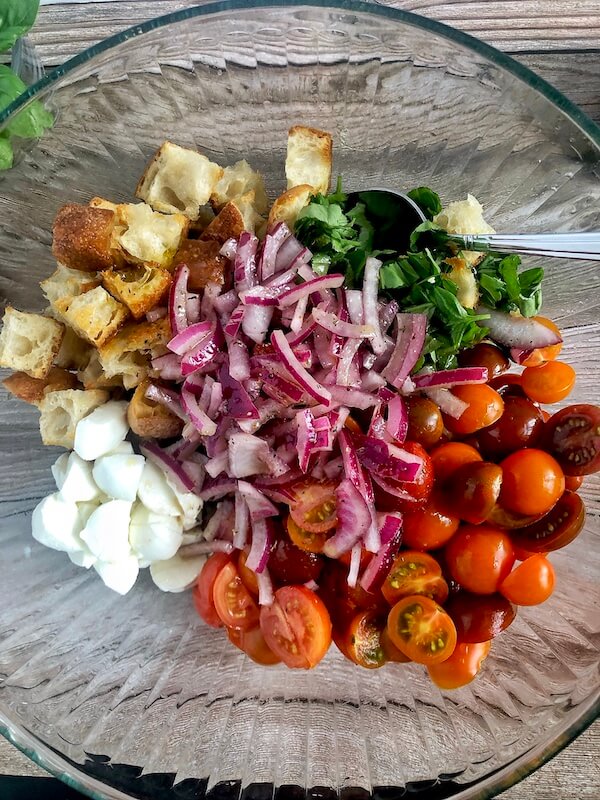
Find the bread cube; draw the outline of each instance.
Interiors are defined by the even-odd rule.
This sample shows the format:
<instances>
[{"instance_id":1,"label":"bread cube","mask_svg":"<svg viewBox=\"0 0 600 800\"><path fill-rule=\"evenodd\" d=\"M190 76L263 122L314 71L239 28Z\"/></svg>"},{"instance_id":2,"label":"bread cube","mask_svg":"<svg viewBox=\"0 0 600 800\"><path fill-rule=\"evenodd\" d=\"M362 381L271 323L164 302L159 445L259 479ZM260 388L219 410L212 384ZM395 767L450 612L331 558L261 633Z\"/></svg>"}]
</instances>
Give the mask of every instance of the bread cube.
<instances>
[{"instance_id":1,"label":"bread cube","mask_svg":"<svg viewBox=\"0 0 600 800\"><path fill-rule=\"evenodd\" d=\"M143 438L151 438L162 439L174 437L179 435L183 426L183 421L162 405L146 398L145 393L150 384L150 380L144 380L136 389L128 407L127 416L128 423L133 432Z\"/></svg>"},{"instance_id":2,"label":"bread cube","mask_svg":"<svg viewBox=\"0 0 600 800\"><path fill-rule=\"evenodd\" d=\"M147 203L123 204L118 206L117 217L117 231L116 244L120 249L125 260L132 263L145 264L149 266L167 268L171 265L173 257L187 233L189 222L187 217L180 213L166 214L155 212Z\"/></svg>"},{"instance_id":3,"label":"bread cube","mask_svg":"<svg viewBox=\"0 0 600 800\"><path fill-rule=\"evenodd\" d=\"M206 204L223 174L222 168L197 151L186 149L166 140L157 151L150 162L136 189L136 196L149 204L154 210L170 214L182 213L189 219L194 220L198 218L200 206Z\"/></svg>"},{"instance_id":4,"label":"bread cube","mask_svg":"<svg viewBox=\"0 0 600 800\"><path fill-rule=\"evenodd\" d=\"M126 307L117 301L101 286L97 287L85 293L72 298L66 297L56 302L55 306L62 319L70 326L76 334L95 346L100 347L115 335L128 317L128 311Z\"/></svg>"},{"instance_id":5,"label":"bread cube","mask_svg":"<svg viewBox=\"0 0 600 800\"><path fill-rule=\"evenodd\" d=\"M92 353L94 349L88 342L81 338L66 324L63 339L59 350L54 360L54 364L56 367L68 370L81 370L88 364Z\"/></svg>"},{"instance_id":6,"label":"bread cube","mask_svg":"<svg viewBox=\"0 0 600 800\"><path fill-rule=\"evenodd\" d=\"M200 236L200 240L205 241L212 240L218 242L221 247L228 239L233 238L238 239L241 234L244 230L248 230L241 210L235 202L230 202L225 205L214 219L204 230Z\"/></svg>"},{"instance_id":7,"label":"bread cube","mask_svg":"<svg viewBox=\"0 0 600 800\"><path fill-rule=\"evenodd\" d=\"M105 208L98 208L77 204L67 204L60 209L54 222L52 251L59 262L72 269L88 272L94 272L110 268L114 263L112 248L113 227L115 222L115 215L113 211Z\"/></svg>"},{"instance_id":8,"label":"bread cube","mask_svg":"<svg viewBox=\"0 0 600 800\"><path fill-rule=\"evenodd\" d=\"M2 330L0 334L0 366L23 372L34 378L46 378L52 366L54 359L58 352L64 335L64 326L53 319L37 314L18 311L8 305L5 311Z\"/></svg>"},{"instance_id":9,"label":"bread cube","mask_svg":"<svg viewBox=\"0 0 600 800\"><path fill-rule=\"evenodd\" d=\"M104 373L98 351L91 347L89 360L85 366L77 372L78 379L83 385L85 389L112 388L116 388L124 386L119 375L109 379Z\"/></svg>"},{"instance_id":10,"label":"bread cube","mask_svg":"<svg viewBox=\"0 0 600 800\"><path fill-rule=\"evenodd\" d=\"M126 306L136 320L142 319L146 313L160 303L167 292L173 276L165 270L159 268L143 265L139 267L126 270L115 270L102 272L102 283L112 296Z\"/></svg>"},{"instance_id":11,"label":"bread cube","mask_svg":"<svg viewBox=\"0 0 600 800\"><path fill-rule=\"evenodd\" d=\"M105 376L109 378L120 377L125 388L129 389L139 385L148 374L150 363L149 355L155 348L165 345L171 337L170 323L167 317L153 322L130 323L126 326L104 346L99 348L100 363Z\"/></svg>"},{"instance_id":12,"label":"bread cube","mask_svg":"<svg viewBox=\"0 0 600 800\"><path fill-rule=\"evenodd\" d=\"M224 168L222 176L216 185L210 199L211 205L216 209L220 209L230 201L236 201L250 192L254 192L254 207L259 214L265 216L268 211L268 200L262 175L251 168L247 161L241 160L230 166Z\"/></svg>"},{"instance_id":13,"label":"bread cube","mask_svg":"<svg viewBox=\"0 0 600 800\"><path fill-rule=\"evenodd\" d=\"M56 302L66 297L72 298L88 291L100 285L100 279L96 273L87 273L70 269L59 263L55 272L39 284L43 292L53 309L55 309Z\"/></svg>"},{"instance_id":14,"label":"bread cube","mask_svg":"<svg viewBox=\"0 0 600 800\"><path fill-rule=\"evenodd\" d=\"M305 184L290 188L276 199L269 213L268 222L269 228L279 222L285 222L293 232L296 220L301 210L309 204L311 196L316 192L311 185Z\"/></svg>"},{"instance_id":15,"label":"bread cube","mask_svg":"<svg viewBox=\"0 0 600 800\"><path fill-rule=\"evenodd\" d=\"M53 366L45 378L33 378L23 372L16 372L3 380L3 385L11 394L29 404L38 405L47 392L75 389L79 386L77 376L70 372Z\"/></svg>"},{"instance_id":16,"label":"bread cube","mask_svg":"<svg viewBox=\"0 0 600 800\"><path fill-rule=\"evenodd\" d=\"M483 208L477 199L469 193L466 200L452 202L434 217L433 221L449 233L464 234L490 234L496 232L483 217ZM484 258L485 253L473 251L463 251L462 256L470 266L474 266Z\"/></svg>"},{"instance_id":17,"label":"bread cube","mask_svg":"<svg viewBox=\"0 0 600 800\"><path fill-rule=\"evenodd\" d=\"M329 133L308 127L300 126L294 126L288 131L287 152L285 167L288 189L302 185L307 184L313 187L314 193L327 193L329 189L332 167L332 138Z\"/></svg>"},{"instance_id":18,"label":"bread cube","mask_svg":"<svg viewBox=\"0 0 600 800\"><path fill-rule=\"evenodd\" d=\"M222 285L231 283L232 276L229 272L229 261L220 253L221 245L218 241L185 240L176 255L174 261L174 269L183 264L187 265L190 272L188 282L188 288L192 291L198 291L205 288L208 283L215 283Z\"/></svg>"},{"instance_id":19,"label":"bread cube","mask_svg":"<svg viewBox=\"0 0 600 800\"><path fill-rule=\"evenodd\" d=\"M71 450L74 446L75 430L78 422L109 399L109 393L104 390L90 390L70 389L62 391L55 391L45 394L39 405L40 411L40 429L42 440L45 445L57 445Z\"/></svg>"}]
</instances>

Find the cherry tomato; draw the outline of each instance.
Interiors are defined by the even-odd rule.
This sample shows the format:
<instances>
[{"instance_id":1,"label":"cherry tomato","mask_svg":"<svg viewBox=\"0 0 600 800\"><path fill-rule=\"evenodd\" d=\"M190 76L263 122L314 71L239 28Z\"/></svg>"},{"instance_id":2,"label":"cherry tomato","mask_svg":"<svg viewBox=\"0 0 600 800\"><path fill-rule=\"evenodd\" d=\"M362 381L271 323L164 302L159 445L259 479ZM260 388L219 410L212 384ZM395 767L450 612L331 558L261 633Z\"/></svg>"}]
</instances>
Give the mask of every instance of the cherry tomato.
<instances>
[{"instance_id":1,"label":"cherry tomato","mask_svg":"<svg viewBox=\"0 0 600 800\"><path fill-rule=\"evenodd\" d=\"M532 350L527 357L520 362L525 367L537 366L547 361L552 361L556 359L562 350L562 341L560 343ZM560 335L560 330L552 320L541 316L535 316L534 319L543 325L547 328Z\"/></svg>"},{"instance_id":2,"label":"cherry tomato","mask_svg":"<svg viewBox=\"0 0 600 800\"><path fill-rule=\"evenodd\" d=\"M407 440L417 442L427 449L438 442L443 432L444 426L441 411L435 403L427 398L416 395L407 399L406 403L408 415L408 425Z\"/></svg>"},{"instance_id":3,"label":"cherry tomato","mask_svg":"<svg viewBox=\"0 0 600 800\"><path fill-rule=\"evenodd\" d=\"M431 458L436 481L441 484L445 482L455 470L465 464L483 460L481 455L475 448L470 445L459 442L447 442L436 447L431 453Z\"/></svg>"},{"instance_id":4,"label":"cherry tomato","mask_svg":"<svg viewBox=\"0 0 600 800\"><path fill-rule=\"evenodd\" d=\"M259 609L255 600L242 581L236 566L230 560L221 570L216 577L213 588L213 599L216 611L220 619L226 626L243 630L256 626L259 618Z\"/></svg>"},{"instance_id":5,"label":"cherry tomato","mask_svg":"<svg viewBox=\"0 0 600 800\"><path fill-rule=\"evenodd\" d=\"M424 508L404 513L402 537L403 545L416 550L431 550L443 546L453 535L459 527L459 518L448 513L435 491Z\"/></svg>"},{"instance_id":6,"label":"cherry tomato","mask_svg":"<svg viewBox=\"0 0 600 800\"><path fill-rule=\"evenodd\" d=\"M537 554L535 552L528 550L520 546L513 541L513 548L515 556L516 561L524 561L532 556ZM541 555L546 555L546 553L541 553Z\"/></svg>"},{"instance_id":7,"label":"cherry tomato","mask_svg":"<svg viewBox=\"0 0 600 800\"><path fill-rule=\"evenodd\" d=\"M501 462L503 478L500 500L500 504L509 510L518 513L528 515L542 514L550 510L564 492L565 482L563 471L555 459L544 451L532 448L526 448L513 453Z\"/></svg>"},{"instance_id":8,"label":"cherry tomato","mask_svg":"<svg viewBox=\"0 0 600 800\"><path fill-rule=\"evenodd\" d=\"M450 597L446 605L446 610L455 623L459 642L473 643L486 642L494 638L511 624L516 615L515 607L504 597L498 593L487 595L477 595L462 591Z\"/></svg>"},{"instance_id":9,"label":"cherry tomato","mask_svg":"<svg viewBox=\"0 0 600 800\"><path fill-rule=\"evenodd\" d=\"M511 570L515 559L511 539L506 532L493 527L464 525L455 535L446 546L445 550L448 567L453 577L462 587L476 594L490 594L496 592L501 583Z\"/></svg>"},{"instance_id":10,"label":"cherry tomato","mask_svg":"<svg viewBox=\"0 0 600 800\"><path fill-rule=\"evenodd\" d=\"M577 491L581 486L583 482L583 476L571 476L565 474L565 486L566 490Z\"/></svg>"},{"instance_id":11,"label":"cherry tomato","mask_svg":"<svg viewBox=\"0 0 600 800\"><path fill-rule=\"evenodd\" d=\"M322 556L302 550L285 537L281 537L277 542L269 558L269 571L272 578L278 584L303 584L311 580L318 581L323 567L324 560Z\"/></svg>"},{"instance_id":12,"label":"cherry tomato","mask_svg":"<svg viewBox=\"0 0 600 800\"><path fill-rule=\"evenodd\" d=\"M349 587L347 581L348 567L336 561L327 561L320 580L318 593L328 610L334 626L338 631L344 631L353 617L360 611L372 609L379 612L387 612L388 606L380 591L372 592L367 592L358 584L354 587Z\"/></svg>"},{"instance_id":13,"label":"cherry tomato","mask_svg":"<svg viewBox=\"0 0 600 800\"><path fill-rule=\"evenodd\" d=\"M495 423L479 432L477 436L480 448L486 457L492 460L499 460L514 451L527 446L535 446L539 440L544 429L543 415L539 407L526 397L517 395L506 395L504 399L504 410L502 415Z\"/></svg>"},{"instance_id":14,"label":"cherry tomato","mask_svg":"<svg viewBox=\"0 0 600 800\"><path fill-rule=\"evenodd\" d=\"M585 521L585 507L583 501L576 492L566 491L550 511L539 520L528 526L511 532L512 539L518 546L530 551L542 553L559 549L565 546L575 539L583 528Z\"/></svg>"},{"instance_id":15,"label":"cherry tomato","mask_svg":"<svg viewBox=\"0 0 600 800\"><path fill-rule=\"evenodd\" d=\"M286 528L292 542L301 549L313 553L321 553L324 545L328 537L328 532L313 532L299 527L291 516L287 516L285 523Z\"/></svg>"},{"instance_id":16,"label":"cherry tomato","mask_svg":"<svg viewBox=\"0 0 600 800\"><path fill-rule=\"evenodd\" d=\"M230 640L234 645L247 654L252 661L265 666L277 664L281 661L270 649L266 642L259 626L247 630L243 630L232 628L227 628L227 633Z\"/></svg>"},{"instance_id":17,"label":"cherry tomato","mask_svg":"<svg viewBox=\"0 0 600 800\"><path fill-rule=\"evenodd\" d=\"M385 658L388 662L403 663L409 663L411 660L400 650L396 646L392 641L389 633L387 625L386 625L381 633L380 640L381 645Z\"/></svg>"},{"instance_id":18,"label":"cherry tomato","mask_svg":"<svg viewBox=\"0 0 600 800\"><path fill-rule=\"evenodd\" d=\"M382 585L381 591L390 605L394 604L403 597L414 595L423 595L431 598L440 603L444 603L448 596L448 586L443 578L440 565L429 554L415 551L402 551L395 559Z\"/></svg>"},{"instance_id":19,"label":"cherry tomato","mask_svg":"<svg viewBox=\"0 0 600 800\"><path fill-rule=\"evenodd\" d=\"M329 531L337 525L337 516L336 503L333 484L329 482L306 481L293 486L295 498L290 508L290 515L299 527L305 530L316 533Z\"/></svg>"},{"instance_id":20,"label":"cherry tomato","mask_svg":"<svg viewBox=\"0 0 600 800\"><path fill-rule=\"evenodd\" d=\"M402 449L421 458L423 463L415 482L399 481L389 478L380 479L378 475L373 475L376 505L378 510L385 511L407 511L417 508L426 504L433 486L433 470L431 458L419 443L407 441L402 444Z\"/></svg>"},{"instance_id":21,"label":"cherry tomato","mask_svg":"<svg viewBox=\"0 0 600 800\"><path fill-rule=\"evenodd\" d=\"M246 567L246 563L249 552L249 548L247 548L243 551L240 551L238 558L237 567L241 580L247 589L256 597L258 597L259 591L256 573Z\"/></svg>"},{"instance_id":22,"label":"cherry tomato","mask_svg":"<svg viewBox=\"0 0 600 800\"><path fill-rule=\"evenodd\" d=\"M384 665L386 660L381 641L381 637L385 624L385 617L378 616L374 611L362 611L353 618L344 635L343 652L351 661L360 666L372 669L378 668Z\"/></svg>"},{"instance_id":23,"label":"cherry tomato","mask_svg":"<svg viewBox=\"0 0 600 800\"><path fill-rule=\"evenodd\" d=\"M507 576L499 587L499 592L515 605L522 605L526 606L537 605L546 601L553 592L555 581L555 574L553 566L543 554L536 554L526 559Z\"/></svg>"},{"instance_id":24,"label":"cherry tomato","mask_svg":"<svg viewBox=\"0 0 600 800\"><path fill-rule=\"evenodd\" d=\"M502 469L496 464L481 461L466 464L455 470L444 486L444 496L447 508L457 516L466 521L475 524L480 524L488 518L496 503L500 494L502 483Z\"/></svg>"},{"instance_id":25,"label":"cherry tomato","mask_svg":"<svg viewBox=\"0 0 600 800\"><path fill-rule=\"evenodd\" d=\"M487 520L487 523L498 527L505 528L510 530L524 527L533 524L544 515L525 515L510 511L498 504L496 504L491 511Z\"/></svg>"},{"instance_id":26,"label":"cherry tomato","mask_svg":"<svg viewBox=\"0 0 600 800\"><path fill-rule=\"evenodd\" d=\"M231 557L224 553L213 553L204 564L194 586L192 594L194 605L197 612L206 624L216 628L223 626L223 622L217 613L213 599L213 590L215 581L218 575L225 565L230 562Z\"/></svg>"},{"instance_id":27,"label":"cherry tomato","mask_svg":"<svg viewBox=\"0 0 600 800\"><path fill-rule=\"evenodd\" d=\"M552 453L563 469L566 475L578 477L591 474L600 470L600 407L589 404L577 404L566 407L555 413L545 425L544 434L544 446Z\"/></svg>"},{"instance_id":28,"label":"cherry tomato","mask_svg":"<svg viewBox=\"0 0 600 800\"><path fill-rule=\"evenodd\" d=\"M471 682L479 672L491 648L491 641L478 643L458 643L452 655L446 661L428 667L429 676L439 688L446 690L459 688Z\"/></svg>"},{"instance_id":29,"label":"cherry tomato","mask_svg":"<svg viewBox=\"0 0 600 800\"><path fill-rule=\"evenodd\" d=\"M269 606L262 606L260 612L260 627L269 649L289 667L308 669L316 666L326 654L331 642L331 620L324 604L315 593L303 586L284 586L275 592L273 605Z\"/></svg>"},{"instance_id":30,"label":"cherry tomato","mask_svg":"<svg viewBox=\"0 0 600 800\"><path fill-rule=\"evenodd\" d=\"M444 415L445 426L453 433L459 435L467 435L480 430L492 424L502 416L504 404L503 400L499 393L486 384L466 384L468 385L457 386L452 389L453 394L468 404L466 409L458 419L453 418L448 415Z\"/></svg>"},{"instance_id":31,"label":"cherry tomato","mask_svg":"<svg viewBox=\"0 0 600 800\"><path fill-rule=\"evenodd\" d=\"M568 363L557 361L549 361L538 366L526 368L522 374L522 386L528 397L538 402L552 404L565 399L571 392L574 386L576 378L575 370Z\"/></svg>"},{"instance_id":32,"label":"cherry tomato","mask_svg":"<svg viewBox=\"0 0 600 800\"><path fill-rule=\"evenodd\" d=\"M460 352L458 356L458 362L461 367L469 367L478 366L487 368L488 372L488 382L492 379L506 372L509 368L510 362L501 349L494 345L489 343L482 342L471 348L465 349Z\"/></svg>"},{"instance_id":33,"label":"cherry tomato","mask_svg":"<svg viewBox=\"0 0 600 800\"><path fill-rule=\"evenodd\" d=\"M525 394L522 388L522 384L521 375L516 373L505 373L490 380L489 385L499 393L503 399L508 396L514 395L523 397Z\"/></svg>"},{"instance_id":34,"label":"cherry tomato","mask_svg":"<svg viewBox=\"0 0 600 800\"><path fill-rule=\"evenodd\" d=\"M434 664L443 661L451 655L455 647L457 639L456 629L449 615L433 600L420 594L402 598L393 607L388 616L388 632L393 643L409 658L417 663Z\"/></svg>"}]
</instances>

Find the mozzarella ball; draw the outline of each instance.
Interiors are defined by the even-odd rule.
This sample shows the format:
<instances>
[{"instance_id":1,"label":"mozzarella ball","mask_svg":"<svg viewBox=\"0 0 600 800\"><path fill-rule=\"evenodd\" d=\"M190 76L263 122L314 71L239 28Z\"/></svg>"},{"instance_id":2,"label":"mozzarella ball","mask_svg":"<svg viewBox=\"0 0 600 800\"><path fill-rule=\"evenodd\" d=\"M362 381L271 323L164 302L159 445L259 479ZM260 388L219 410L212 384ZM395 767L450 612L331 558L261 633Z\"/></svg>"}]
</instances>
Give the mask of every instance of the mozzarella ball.
<instances>
[{"instance_id":1,"label":"mozzarella ball","mask_svg":"<svg viewBox=\"0 0 600 800\"><path fill-rule=\"evenodd\" d=\"M100 493L92 474L92 466L90 462L84 461L76 452L71 452L68 457L65 473L60 492L65 499L76 503L81 502L91 501L99 497Z\"/></svg>"},{"instance_id":2,"label":"mozzarella ball","mask_svg":"<svg viewBox=\"0 0 600 800\"><path fill-rule=\"evenodd\" d=\"M60 491L64 482L68 461L70 453L67 452L60 455L56 461L51 467L51 471L57 488Z\"/></svg>"},{"instance_id":3,"label":"mozzarella ball","mask_svg":"<svg viewBox=\"0 0 600 800\"><path fill-rule=\"evenodd\" d=\"M185 558L176 555L169 559L164 561L157 561L150 565L150 572L153 580L156 586L163 591L168 592L181 592L193 584L200 572L206 560L206 556L202 555L197 557Z\"/></svg>"},{"instance_id":4,"label":"mozzarella ball","mask_svg":"<svg viewBox=\"0 0 600 800\"><path fill-rule=\"evenodd\" d=\"M79 535L82 529L82 524L77 506L74 502L67 501L58 493L54 493L41 500L33 511L32 518L32 536L43 545L53 549L65 552L77 551L81 549L82 543Z\"/></svg>"},{"instance_id":5,"label":"mozzarella ball","mask_svg":"<svg viewBox=\"0 0 600 800\"><path fill-rule=\"evenodd\" d=\"M109 588L122 595L127 594L136 582L139 571L137 558L132 554L114 563L110 562L98 561L94 566L94 568L101 578L105 585Z\"/></svg>"},{"instance_id":6,"label":"mozzarella ball","mask_svg":"<svg viewBox=\"0 0 600 800\"><path fill-rule=\"evenodd\" d=\"M129 535L130 545L136 555L144 562L164 561L174 556L182 543L182 527L178 518L166 515L161 515L151 511L139 502L134 506L131 516Z\"/></svg>"},{"instance_id":7,"label":"mozzarella ball","mask_svg":"<svg viewBox=\"0 0 600 800\"><path fill-rule=\"evenodd\" d=\"M129 526L132 503L122 500L111 500L104 503L92 512L81 534L82 540L86 543L93 555L97 557L100 561L117 562L127 558L131 553L129 542Z\"/></svg>"},{"instance_id":8,"label":"mozzarella ball","mask_svg":"<svg viewBox=\"0 0 600 800\"><path fill-rule=\"evenodd\" d=\"M180 505L173 490L169 485L162 470L150 461L146 459L138 489L138 496L142 503L150 510L158 514L163 514L176 517L182 513Z\"/></svg>"},{"instance_id":9,"label":"mozzarella ball","mask_svg":"<svg viewBox=\"0 0 600 800\"><path fill-rule=\"evenodd\" d=\"M97 408L76 425L74 450L83 460L91 461L110 452L124 440L129 430L126 417L128 403L123 401L110 401Z\"/></svg>"},{"instance_id":10,"label":"mozzarella ball","mask_svg":"<svg viewBox=\"0 0 600 800\"><path fill-rule=\"evenodd\" d=\"M112 453L97 459L93 467L93 477L100 490L113 499L119 499L133 502L136 497L144 466L145 460L143 456L132 454L116 454Z\"/></svg>"}]
</instances>

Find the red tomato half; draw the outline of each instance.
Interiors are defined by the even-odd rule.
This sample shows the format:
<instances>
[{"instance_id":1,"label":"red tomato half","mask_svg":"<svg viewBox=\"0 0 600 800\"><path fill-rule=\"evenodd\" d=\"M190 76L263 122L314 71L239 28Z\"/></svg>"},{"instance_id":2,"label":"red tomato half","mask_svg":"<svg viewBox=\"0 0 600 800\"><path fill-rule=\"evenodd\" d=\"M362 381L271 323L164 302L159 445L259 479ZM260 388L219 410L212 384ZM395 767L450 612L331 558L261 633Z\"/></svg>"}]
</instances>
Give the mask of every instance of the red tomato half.
<instances>
[{"instance_id":1,"label":"red tomato half","mask_svg":"<svg viewBox=\"0 0 600 800\"><path fill-rule=\"evenodd\" d=\"M578 477L591 474L600 470L600 407L589 404L575 404L562 409L553 415L546 423L544 430L544 446L552 453L563 469L565 475Z\"/></svg>"},{"instance_id":2,"label":"red tomato half","mask_svg":"<svg viewBox=\"0 0 600 800\"><path fill-rule=\"evenodd\" d=\"M452 620L442 607L429 598L421 595L415 595L401 599L391 610L388 617L388 632L392 641L409 659L421 664L434 664L446 660L452 653L456 645L457 637L456 629Z\"/></svg>"},{"instance_id":3,"label":"red tomato half","mask_svg":"<svg viewBox=\"0 0 600 800\"><path fill-rule=\"evenodd\" d=\"M229 627L244 630L254 627L258 624L259 616L259 609L257 603L244 584L236 567L233 563L229 562L224 566L215 579L213 590L213 599L216 611L222 622Z\"/></svg>"},{"instance_id":4,"label":"red tomato half","mask_svg":"<svg viewBox=\"0 0 600 800\"><path fill-rule=\"evenodd\" d=\"M231 557L224 553L214 553L206 561L198 577L194 586L192 595L195 608L197 612L206 624L216 628L223 626L223 623L216 611L213 596L214 583L218 575L225 565L230 562Z\"/></svg>"},{"instance_id":5,"label":"red tomato half","mask_svg":"<svg viewBox=\"0 0 600 800\"><path fill-rule=\"evenodd\" d=\"M452 655L445 661L428 667L428 671L432 680L438 687L446 690L459 688L471 682L476 676L480 670L483 662L490 650L491 645L490 641L480 643L458 643Z\"/></svg>"},{"instance_id":6,"label":"red tomato half","mask_svg":"<svg viewBox=\"0 0 600 800\"><path fill-rule=\"evenodd\" d=\"M234 645L247 654L250 659L256 663L266 666L277 664L281 661L269 648L259 626L246 630L242 630L231 628L227 628L227 633L230 640Z\"/></svg>"},{"instance_id":7,"label":"red tomato half","mask_svg":"<svg viewBox=\"0 0 600 800\"><path fill-rule=\"evenodd\" d=\"M317 533L325 532L335 527L337 523L336 501L334 492L335 486L329 482L307 481L294 485L293 491L296 498L290 507L290 515L298 527L308 532Z\"/></svg>"},{"instance_id":8,"label":"red tomato half","mask_svg":"<svg viewBox=\"0 0 600 800\"><path fill-rule=\"evenodd\" d=\"M426 553L415 551L402 551L395 559L382 585L382 593L391 606L403 597L411 595L423 595L431 598L440 603L444 603L448 596L448 586L442 576L441 567L433 557Z\"/></svg>"}]
</instances>

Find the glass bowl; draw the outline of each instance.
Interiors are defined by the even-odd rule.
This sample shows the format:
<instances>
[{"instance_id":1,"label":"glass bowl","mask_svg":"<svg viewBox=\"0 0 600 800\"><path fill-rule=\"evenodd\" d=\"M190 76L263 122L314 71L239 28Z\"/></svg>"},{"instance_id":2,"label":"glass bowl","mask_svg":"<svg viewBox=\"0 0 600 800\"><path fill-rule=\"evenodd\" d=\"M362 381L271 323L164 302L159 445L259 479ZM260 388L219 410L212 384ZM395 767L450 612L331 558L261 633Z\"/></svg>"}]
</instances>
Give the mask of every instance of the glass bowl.
<instances>
[{"instance_id":1,"label":"glass bowl","mask_svg":"<svg viewBox=\"0 0 600 800\"><path fill-rule=\"evenodd\" d=\"M207 629L195 616L188 595L162 595L144 578L125 599L111 593L94 575L73 566L64 555L44 549L30 538L30 513L38 498L51 490L50 466L58 451L40 446L36 411L5 396L0 407L0 536L3 567L0 588L0 727L11 740L48 769L93 797L151 800L213 798L379 797L484 798L516 782L571 740L597 714L599 690L600 605L600 480L588 477L583 490L589 513L585 530L571 546L553 556L558 576L557 592L545 606L521 610L515 623L496 645L479 679L456 692L440 692L417 665L392 665L373 672L351 666L333 649L320 666L308 673L256 666L231 646L221 632ZM50 251L52 219L61 204L100 195L118 201L130 199L148 157L165 138L197 148L224 165L244 157L263 172L273 198L282 190L287 128L300 122L332 131L335 143L335 173L343 175L346 187L431 185L447 201L473 193L481 200L493 225L500 231L600 229L600 130L553 88L506 56L468 36L414 15L372 4L349 2L248 2L237 0L189 9L137 27L93 47L44 78L0 119L38 97L55 113L55 125L38 143L22 142L14 169L0 176L0 289L4 302L33 311L44 307L37 283L54 269ZM547 261L546 309L565 331L564 357L579 369L574 400L593 403L598 397L600 271L589 262Z\"/></svg>"}]
</instances>

